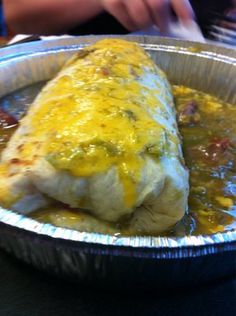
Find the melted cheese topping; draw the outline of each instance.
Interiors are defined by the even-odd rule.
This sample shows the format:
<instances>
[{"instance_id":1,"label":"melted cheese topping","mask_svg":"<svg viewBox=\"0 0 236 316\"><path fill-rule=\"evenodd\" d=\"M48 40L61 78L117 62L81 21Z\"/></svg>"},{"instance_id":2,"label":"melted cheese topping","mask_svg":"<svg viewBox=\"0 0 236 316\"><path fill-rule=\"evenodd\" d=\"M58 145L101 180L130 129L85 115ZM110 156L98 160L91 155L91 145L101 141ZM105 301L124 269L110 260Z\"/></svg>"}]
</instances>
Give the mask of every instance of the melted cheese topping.
<instances>
[{"instance_id":1,"label":"melted cheese topping","mask_svg":"<svg viewBox=\"0 0 236 316\"><path fill-rule=\"evenodd\" d=\"M155 74L160 78L164 78L164 74L157 68L149 57L137 44L121 40L108 39L99 42L81 51L71 59L57 77L46 86L37 98L29 112L31 130L29 134L31 138L21 151L22 158L28 161L32 153L36 154L40 151L57 170L65 170L75 176L82 177L89 177L107 170L112 167L116 167L123 185L126 208L135 206L137 188L144 162L144 153L152 154L155 158L159 158L166 153L166 129L151 116L158 108L160 115L163 110L163 103L158 100L157 96L161 94L158 81L150 88L143 84L141 78L146 71ZM35 140L42 140L40 150L35 147Z\"/></svg>"},{"instance_id":2,"label":"melted cheese topping","mask_svg":"<svg viewBox=\"0 0 236 316\"><path fill-rule=\"evenodd\" d=\"M10 208L11 205L20 198L20 195L15 193L16 192L11 192L9 182L5 180L10 176L9 170L9 166L8 163L1 163L0 166L0 196L1 206L5 207L6 208Z\"/></svg>"}]
</instances>

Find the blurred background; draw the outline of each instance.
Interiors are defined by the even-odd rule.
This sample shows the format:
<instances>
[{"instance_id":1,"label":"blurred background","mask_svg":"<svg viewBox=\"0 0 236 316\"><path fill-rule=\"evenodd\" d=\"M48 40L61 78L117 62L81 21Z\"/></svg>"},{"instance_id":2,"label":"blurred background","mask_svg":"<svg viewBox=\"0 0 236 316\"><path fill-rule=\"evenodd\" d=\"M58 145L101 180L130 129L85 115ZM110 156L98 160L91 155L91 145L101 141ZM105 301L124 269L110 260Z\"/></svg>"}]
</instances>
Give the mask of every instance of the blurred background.
<instances>
[{"instance_id":1,"label":"blurred background","mask_svg":"<svg viewBox=\"0 0 236 316\"><path fill-rule=\"evenodd\" d=\"M192 6L195 13L196 19L205 38L222 42L227 43L232 45L236 45L236 1L232 0L190 0ZM86 20L86 22L81 23L77 26L67 30L66 34L77 35L100 34L125 34L129 32L126 28L119 23L110 13L103 12L91 18ZM8 1L12 2L12 0L0 1L0 36L12 36L18 33L25 33L19 31L16 29L13 30L4 16L4 8Z\"/></svg>"}]
</instances>

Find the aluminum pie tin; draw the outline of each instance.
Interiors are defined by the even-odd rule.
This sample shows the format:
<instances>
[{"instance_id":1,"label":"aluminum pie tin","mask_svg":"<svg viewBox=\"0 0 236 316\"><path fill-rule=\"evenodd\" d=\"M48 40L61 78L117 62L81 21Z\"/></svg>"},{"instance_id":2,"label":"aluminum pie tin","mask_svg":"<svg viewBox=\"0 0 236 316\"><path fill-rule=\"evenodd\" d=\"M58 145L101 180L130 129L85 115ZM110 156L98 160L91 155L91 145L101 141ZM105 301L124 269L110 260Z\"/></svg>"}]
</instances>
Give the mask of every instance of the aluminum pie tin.
<instances>
[{"instance_id":1,"label":"aluminum pie tin","mask_svg":"<svg viewBox=\"0 0 236 316\"><path fill-rule=\"evenodd\" d=\"M93 233L81 232L38 222L25 216L0 207L0 246L20 259L36 267L83 284L116 289L165 288L193 285L234 274L236 261L236 229L210 235L189 236L181 237L163 237L141 236L124 237ZM166 73L171 83L185 85L214 95L226 101L236 105L236 50L205 44L157 37L141 36L118 36L139 43L146 49L153 59ZM88 36L36 42L3 48L0 51L0 97L23 87L52 78L71 55L86 45L90 44L104 37L100 36Z\"/></svg>"}]
</instances>

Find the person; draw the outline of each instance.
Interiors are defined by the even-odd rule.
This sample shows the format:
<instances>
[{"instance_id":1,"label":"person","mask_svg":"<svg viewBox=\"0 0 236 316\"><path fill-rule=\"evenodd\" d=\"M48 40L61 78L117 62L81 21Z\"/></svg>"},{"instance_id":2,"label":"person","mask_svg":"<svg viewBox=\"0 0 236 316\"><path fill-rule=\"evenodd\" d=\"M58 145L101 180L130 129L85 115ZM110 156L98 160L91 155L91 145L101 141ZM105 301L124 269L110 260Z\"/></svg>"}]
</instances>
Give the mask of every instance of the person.
<instances>
[{"instance_id":1,"label":"person","mask_svg":"<svg viewBox=\"0 0 236 316\"><path fill-rule=\"evenodd\" d=\"M5 36L6 34L6 28L3 12L2 5L2 1L0 0L0 36Z\"/></svg>"},{"instance_id":2,"label":"person","mask_svg":"<svg viewBox=\"0 0 236 316\"><path fill-rule=\"evenodd\" d=\"M86 29L88 22L92 21L93 28L91 33L95 34L104 33L124 33L146 27L153 24L157 25L163 34L167 33L172 11L181 20L186 23L193 18L194 14L191 6L189 0L92 0L66 0L62 1L54 0L3 0L5 16L8 26L13 32L18 33L42 34L46 35L68 33L73 33L86 34L83 32L79 32L78 26L82 26ZM97 29L96 24L101 26Z\"/></svg>"}]
</instances>

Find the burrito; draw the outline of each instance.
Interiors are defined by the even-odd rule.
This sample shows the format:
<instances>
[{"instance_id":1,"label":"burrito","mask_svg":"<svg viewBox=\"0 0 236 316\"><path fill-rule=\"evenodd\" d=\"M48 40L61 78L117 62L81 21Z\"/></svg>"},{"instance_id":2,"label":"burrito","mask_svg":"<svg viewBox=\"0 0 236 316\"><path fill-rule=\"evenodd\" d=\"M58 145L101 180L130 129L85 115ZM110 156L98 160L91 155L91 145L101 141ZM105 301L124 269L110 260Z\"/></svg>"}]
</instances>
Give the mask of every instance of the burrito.
<instances>
[{"instance_id":1,"label":"burrito","mask_svg":"<svg viewBox=\"0 0 236 316\"><path fill-rule=\"evenodd\" d=\"M77 52L51 81L49 81L36 98L2 153L0 168L0 205L22 213L27 213L46 207L58 201L74 209L83 210L97 219L114 223L127 222L133 234L157 234L165 232L183 217L187 208L188 188L188 172L184 164L171 88L165 75L138 44L120 39L104 39Z\"/></svg>"}]
</instances>

